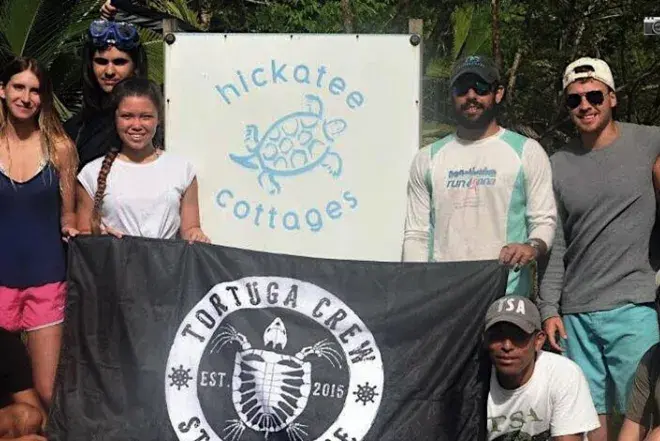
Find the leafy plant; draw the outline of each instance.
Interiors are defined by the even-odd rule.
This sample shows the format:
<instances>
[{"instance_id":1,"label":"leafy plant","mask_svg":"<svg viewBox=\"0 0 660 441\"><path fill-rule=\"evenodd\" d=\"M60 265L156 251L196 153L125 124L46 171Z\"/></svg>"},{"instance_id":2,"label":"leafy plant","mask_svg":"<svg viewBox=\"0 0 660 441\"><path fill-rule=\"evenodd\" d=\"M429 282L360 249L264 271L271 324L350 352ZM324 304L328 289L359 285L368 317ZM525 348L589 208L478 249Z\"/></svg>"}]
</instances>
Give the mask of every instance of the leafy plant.
<instances>
[{"instance_id":1,"label":"leafy plant","mask_svg":"<svg viewBox=\"0 0 660 441\"><path fill-rule=\"evenodd\" d=\"M0 61L3 65L16 56L25 56L37 59L42 66L49 71L54 87L56 107L64 121L81 108L81 50L85 40L85 35L91 21L98 18L102 0L5 0L0 3ZM140 28L140 36L149 56L150 68L150 76L156 81L163 81L163 61L162 36L152 31Z\"/></svg>"}]
</instances>

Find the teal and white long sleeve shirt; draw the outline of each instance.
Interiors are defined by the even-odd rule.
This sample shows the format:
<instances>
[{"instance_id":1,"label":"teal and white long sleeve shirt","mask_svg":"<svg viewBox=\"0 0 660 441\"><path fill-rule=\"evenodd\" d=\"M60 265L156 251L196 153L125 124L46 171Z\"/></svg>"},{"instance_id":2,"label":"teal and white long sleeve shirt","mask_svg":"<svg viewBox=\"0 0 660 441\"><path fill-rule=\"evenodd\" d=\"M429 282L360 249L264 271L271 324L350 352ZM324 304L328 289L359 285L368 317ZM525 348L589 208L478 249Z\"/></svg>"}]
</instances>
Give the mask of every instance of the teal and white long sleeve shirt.
<instances>
[{"instance_id":1,"label":"teal and white long sleeve shirt","mask_svg":"<svg viewBox=\"0 0 660 441\"><path fill-rule=\"evenodd\" d=\"M531 238L537 238L550 246L553 240L557 216L552 184L552 174L548 156L538 142L511 131L501 128L497 133L485 139L470 141L451 135L421 149L416 156L410 171L404 242L404 261L466 261L498 259L502 247L509 243L522 243ZM510 273L507 294L529 295L531 288L531 274L528 267L520 271Z\"/></svg>"}]
</instances>

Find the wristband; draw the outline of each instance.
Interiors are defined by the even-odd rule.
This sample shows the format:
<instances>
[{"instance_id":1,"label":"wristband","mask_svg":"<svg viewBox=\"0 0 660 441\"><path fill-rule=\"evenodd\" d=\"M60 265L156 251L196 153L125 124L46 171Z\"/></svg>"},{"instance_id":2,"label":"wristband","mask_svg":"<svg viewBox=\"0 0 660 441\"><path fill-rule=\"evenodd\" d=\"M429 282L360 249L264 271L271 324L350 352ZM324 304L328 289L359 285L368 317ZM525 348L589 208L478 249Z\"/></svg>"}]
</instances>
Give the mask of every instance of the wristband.
<instances>
[{"instance_id":1,"label":"wristband","mask_svg":"<svg viewBox=\"0 0 660 441\"><path fill-rule=\"evenodd\" d=\"M527 240L525 243L533 248L536 252L536 258L538 258L541 254L541 247L542 247L539 239L535 239L534 238Z\"/></svg>"}]
</instances>

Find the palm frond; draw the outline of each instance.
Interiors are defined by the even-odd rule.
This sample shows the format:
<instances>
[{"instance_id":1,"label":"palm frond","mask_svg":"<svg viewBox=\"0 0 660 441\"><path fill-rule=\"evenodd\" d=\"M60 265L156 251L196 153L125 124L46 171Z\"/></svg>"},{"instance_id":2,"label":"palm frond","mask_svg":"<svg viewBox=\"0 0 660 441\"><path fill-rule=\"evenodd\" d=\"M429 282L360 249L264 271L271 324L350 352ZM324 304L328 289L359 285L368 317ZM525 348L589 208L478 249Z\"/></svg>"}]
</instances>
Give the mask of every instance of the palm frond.
<instances>
[{"instance_id":1,"label":"palm frond","mask_svg":"<svg viewBox=\"0 0 660 441\"><path fill-rule=\"evenodd\" d=\"M93 20L99 18L99 9L104 0L79 0L75 5L71 12L71 17L65 30L64 33L66 39L77 38L84 34Z\"/></svg>"},{"instance_id":2,"label":"palm frond","mask_svg":"<svg viewBox=\"0 0 660 441\"><path fill-rule=\"evenodd\" d=\"M458 7L454 11L451 16L453 27L453 48L452 53L454 61L455 60L461 57L467 39L470 31L474 9L474 5L470 4Z\"/></svg>"},{"instance_id":3,"label":"palm frond","mask_svg":"<svg viewBox=\"0 0 660 441\"><path fill-rule=\"evenodd\" d=\"M0 18L0 31L3 34L12 53L16 55L23 55L26 47L29 35L32 31L41 6L43 2L40 0L8 0L4 5Z\"/></svg>"},{"instance_id":4,"label":"palm frond","mask_svg":"<svg viewBox=\"0 0 660 441\"><path fill-rule=\"evenodd\" d=\"M79 48L83 41L80 37L88 27L91 20L99 17L98 12L102 0L65 0L60 3L59 7L55 8L51 4L50 8L42 8L37 18L35 31L29 38L29 49L30 55L35 57L48 67L61 52Z\"/></svg>"},{"instance_id":5,"label":"palm frond","mask_svg":"<svg viewBox=\"0 0 660 441\"><path fill-rule=\"evenodd\" d=\"M200 20L197 12L189 7L187 0L148 0L147 2L148 6L163 13L176 18L198 30L205 30L205 27Z\"/></svg>"},{"instance_id":6,"label":"palm frond","mask_svg":"<svg viewBox=\"0 0 660 441\"><path fill-rule=\"evenodd\" d=\"M54 105L59 115L61 120L65 121L70 118L73 114L60 100L56 94L54 97Z\"/></svg>"},{"instance_id":7,"label":"palm frond","mask_svg":"<svg viewBox=\"0 0 660 441\"><path fill-rule=\"evenodd\" d=\"M149 29L142 28L138 30L140 36L140 40L145 48L147 54L149 66L149 75L150 79L159 84L162 84L164 80L164 45L162 35Z\"/></svg>"},{"instance_id":8,"label":"palm frond","mask_svg":"<svg viewBox=\"0 0 660 441\"><path fill-rule=\"evenodd\" d=\"M476 7L473 12L469 32L466 39L464 49L464 55L485 54L490 54L492 47L491 43L492 39L492 28L490 7L481 5Z\"/></svg>"}]
</instances>

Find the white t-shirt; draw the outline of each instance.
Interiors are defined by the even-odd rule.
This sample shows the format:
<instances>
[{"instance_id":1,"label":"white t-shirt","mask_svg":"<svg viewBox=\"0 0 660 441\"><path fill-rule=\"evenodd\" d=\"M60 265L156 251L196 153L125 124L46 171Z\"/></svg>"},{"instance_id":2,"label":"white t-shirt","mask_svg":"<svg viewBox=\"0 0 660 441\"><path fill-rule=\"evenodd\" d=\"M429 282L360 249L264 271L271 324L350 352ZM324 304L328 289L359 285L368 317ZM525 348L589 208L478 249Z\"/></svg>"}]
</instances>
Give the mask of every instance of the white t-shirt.
<instances>
[{"instance_id":1,"label":"white t-shirt","mask_svg":"<svg viewBox=\"0 0 660 441\"><path fill-rule=\"evenodd\" d=\"M552 243L556 224L556 207L552 184L552 173L548 157L539 142L500 127L496 134L476 141L469 141L450 135L420 150L413 161L410 171L404 241L404 261L460 261L497 259L503 246L509 243L521 243L531 238L542 239L549 247ZM519 272L510 271L507 293L528 296L532 281L530 269L526 267Z\"/></svg>"},{"instance_id":2,"label":"white t-shirt","mask_svg":"<svg viewBox=\"0 0 660 441\"><path fill-rule=\"evenodd\" d=\"M540 351L535 364L534 371L530 380L518 389L512 390L503 389L498 382L495 371L492 371L487 408L489 441L503 440L512 441L526 440L543 441L559 436L586 433L601 426L592 400L587 382L582 371L574 362L563 356L548 352Z\"/></svg>"},{"instance_id":3,"label":"white t-shirt","mask_svg":"<svg viewBox=\"0 0 660 441\"><path fill-rule=\"evenodd\" d=\"M106 190L101 210L102 221L107 225L127 235L155 238L168 239L176 236L181 225L180 210L182 196L195 177L195 173L191 164L182 158L167 152L162 152L156 160L143 164L130 163L116 158L112 165L106 181ZM98 175L104 158L102 157L87 164L78 175L78 180L93 200L97 187Z\"/></svg>"}]
</instances>

